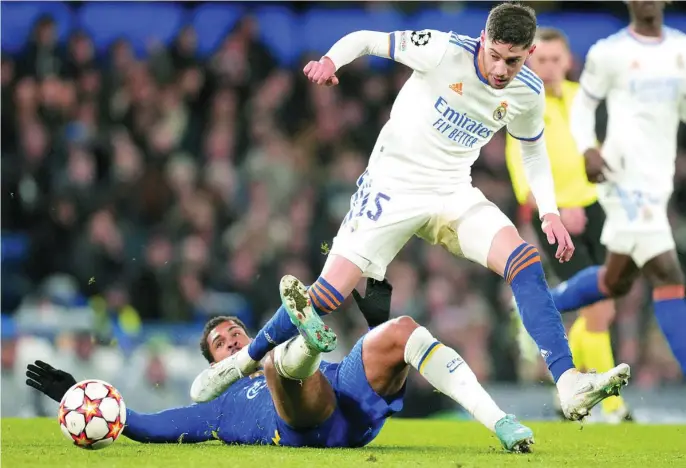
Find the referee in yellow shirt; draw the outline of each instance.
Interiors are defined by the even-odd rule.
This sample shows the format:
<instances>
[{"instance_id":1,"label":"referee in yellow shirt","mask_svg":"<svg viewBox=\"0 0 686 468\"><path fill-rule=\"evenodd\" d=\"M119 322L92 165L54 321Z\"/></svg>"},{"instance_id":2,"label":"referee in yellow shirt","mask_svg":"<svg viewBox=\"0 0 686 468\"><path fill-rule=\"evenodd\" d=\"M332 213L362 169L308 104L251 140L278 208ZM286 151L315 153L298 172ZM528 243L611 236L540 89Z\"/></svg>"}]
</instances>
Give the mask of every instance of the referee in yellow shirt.
<instances>
[{"instance_id":1,"label":"referee in yellow shirt","mask_svg":"<svg viewBox=\"0 0 686 468\"><path fill-rule=\"evenodd\" d=\"M556 189L556 195L562 221L572 237L576 250L570 262L550 262L559 281L566 281L581 270L589 266L603 264L605 259L605 249L600 240L605 217L604 212L597 200L596 186L589 182L586 175L584 157L578 153L569 128L569 116L571 104L579 85L564 78L571 67L571 55L567 38L562 31L552 28L539 28L537 35L537 47L528 64L544 82L546 94L545 127L547 147ZM614 306L612 301L604 301L582 310L568 335L575 364L579 369L603 372L615 367L609 332L609 326L614 316ZM507 135L506 158L515 194L520 205L535 211L535 205L524 175L519 141ZM607 420L620 420L625 418L628 412L622 400L617 396L603 400L603 412ZM549 244L539 225L539 218L536 214L532 219L541 249L546 252L550 259L554 259L555 247ZM531 360L537 358L538 350L534 348L535 356L524 356Z\"/></svg>"}]
</instances>

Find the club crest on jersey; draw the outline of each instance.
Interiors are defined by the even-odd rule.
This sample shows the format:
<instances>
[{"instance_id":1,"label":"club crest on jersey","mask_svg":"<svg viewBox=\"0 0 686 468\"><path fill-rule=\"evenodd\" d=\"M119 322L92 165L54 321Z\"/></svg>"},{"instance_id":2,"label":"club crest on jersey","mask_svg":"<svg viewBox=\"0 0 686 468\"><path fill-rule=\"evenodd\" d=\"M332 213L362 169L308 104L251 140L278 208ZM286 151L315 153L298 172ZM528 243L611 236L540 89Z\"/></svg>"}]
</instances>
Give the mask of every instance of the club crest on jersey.
<instances>
[{"instance_id":1,"label":"club crest on jersey","mask_svg":"<svg viewBox=\"0 0 686 468\"><path fill-rule=\"evenodd\" d=\"M682 55L680 53L677 57L677 68L681 70L682 69L684 68L684 60Z\"/></svg>"},{"instance_id":2,"label":"club crest on jersey","mask_svg":"<svg viewBox=\"0 0 686 468\"><path fill-rule=\"evenodd\" d=\"M251 400L257 397L261 390L265 388L267 386L266 381L267 380L261 380L253 383L248 389L246 393L246 399Z\"/></svg>"},{"instance_id":3,"label":"club crest on jersey","mask_svg":"<svg viewBox=\"0 0 686 468\"><path fill-rule=\"evenodd\" d=\"M500 104L495 110L493 114L493 119L497 121L499 121L503 119L507 114L507 109L508 105L506 101L504 101L500 103Z\"/></svg>"},{"instance_id":4,"label":"club crest on jersey","mask_svg":"<svg viewBox=\"0 0 686 468\"><path fill-rule=\"evenodd\" d=\"M413 31L410 36L411 43L417 46L423 46L428 44L431 38L431 31Z\"/></svg>"}]
</instances>

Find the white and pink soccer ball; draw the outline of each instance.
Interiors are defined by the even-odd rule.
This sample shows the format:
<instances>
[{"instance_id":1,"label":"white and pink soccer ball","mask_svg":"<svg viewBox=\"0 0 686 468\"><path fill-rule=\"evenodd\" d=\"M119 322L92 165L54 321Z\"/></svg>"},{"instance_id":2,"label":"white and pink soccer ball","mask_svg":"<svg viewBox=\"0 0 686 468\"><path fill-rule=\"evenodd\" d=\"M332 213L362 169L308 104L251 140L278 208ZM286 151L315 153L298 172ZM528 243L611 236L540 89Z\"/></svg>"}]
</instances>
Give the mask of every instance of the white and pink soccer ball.
<instances>
[{"instance_id":1,"label":"white and pink soccer ball","mask_svg":"<svg viewBox=\"0 0 686 468\"><path fill-rule=\"evenodd\" d=\"M123 430L126 422L126 407L120 393L112 386L104 381L96 380L85 380L74 385L67 391L60 402L58 419L62 433L76 446L86 449L102 449L113 443L119 436Z\"/></svg>"}]
</instances>

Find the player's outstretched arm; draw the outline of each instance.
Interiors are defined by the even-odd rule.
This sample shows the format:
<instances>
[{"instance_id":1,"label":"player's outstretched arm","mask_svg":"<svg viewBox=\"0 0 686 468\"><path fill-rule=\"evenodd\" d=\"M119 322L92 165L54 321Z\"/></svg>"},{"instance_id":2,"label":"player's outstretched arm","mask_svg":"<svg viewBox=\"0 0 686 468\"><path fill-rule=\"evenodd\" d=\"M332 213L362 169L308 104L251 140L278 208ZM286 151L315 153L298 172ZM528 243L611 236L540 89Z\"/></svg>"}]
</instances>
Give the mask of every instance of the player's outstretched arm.
<instances>
[{"instance_id":1,"label":"player's outstretched arm","mask_svg":"<svg viewBox=\"0 0 686 468\"><path fill-rule=\"evenodd\" d=\"M123 434L133 440L141 442L164 443L175 443L184 442L188 443L208 441L214 438L213 432L218 426L221 413L216 403L208 403L173 409L154 414L141 414L127 408L127 421ZM26 375L26 384L39 391L58 403L62 400L64 395L71 387L77 383L72 375L64 371L57 369L42 361L37 361L27 366Z\"/></svg>"},{"instance_id":2,"label":"player's outstretched arm","mask_svg":"<svg viewBox=\"0 0 686 468\"><path fill-rule=\"evenodd\" d=\"M318 61L312 61L307 64L303 71L310 81L320 85L338 85L338 79L335 74L339 69L364 55L371 55L394 60L404 64L420 72L425 72L437 66L445 54L450 38L449 34L438 31L407 31L383 32L363 30L348 34L335 43L327 53Z\"/></svg>"},{"instance_id":3,"label":"player's outstretched arm","mask_svg":"<svg viewBox=\"0 0 686 468\"><path fill-rule=\"evenodd\" d=\"M217 438L216 433L222 413L218 406L221 400L215 400L212 402L165 410L161 412L152 414L145 414L137 413L131 410L127 410L127 420L123 435L135 441L150 443L194 443L207 441Z\"/></svg>"}]
</instances>

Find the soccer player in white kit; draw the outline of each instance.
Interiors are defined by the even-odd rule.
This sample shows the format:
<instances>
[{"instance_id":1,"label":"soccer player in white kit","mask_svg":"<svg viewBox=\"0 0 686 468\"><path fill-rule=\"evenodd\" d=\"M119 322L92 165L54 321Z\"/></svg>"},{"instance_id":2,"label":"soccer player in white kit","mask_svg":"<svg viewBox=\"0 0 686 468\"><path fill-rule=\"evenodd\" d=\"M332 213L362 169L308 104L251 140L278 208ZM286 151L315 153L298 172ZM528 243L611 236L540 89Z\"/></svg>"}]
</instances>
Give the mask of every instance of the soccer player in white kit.
<instances>
[{"instance_id":1,"label":"soccer player in white kit","mask_svg":"<svg viewBox=\"0 0 686 468\"><path fill-rule=\"evenodd\" d=\"M599 200L607 215L601 240L609 252L604 265L587 268L551 291L557 307L562 312L586 306L605 298L622 296L628 292L642 270L653 288L653 299L656 318L682 371L686 376L686 302L684 298L684 276L680 268L667 214L667 206L673 191L677 136L679 120L686 122L686 34L663 25L664 2L638 1L628 3L632 24L617 33L596 43L589 51L580 83L583 92L578 93L571 112L571 129L579 150L585 155L588 179L599 183ZM607 101L609 119L606 140L598 150L595 129L595 109L603 98Z\"/></svg>"},{"instance_id":2,"label":"soccer player in white kit","mask_svg":"<svg viewBox=\"0 0 686 468\"><path fill-rule=\"evenodd\" d=\"M269 350L299 331L315 348L328 352L335 347L335 336L318 317L338 308L362 277L383 280L387 266L413 234L484 266L503 276L511 286L527 329L537 343L556 382L564 414L572 420L584 418L593 406L626 385L630 371L626 363L602 374L581 374L575 369L560 317L550 296L537 249L522 240L512 222L471 183L470 170L481 149L502 126L521 141L524 164L549 243L558 243L557 260L566 262L574 252L571 240L559 217L543 133L544 91L542 81L523 64L535 48L536 16L531 8L508 3L499 5L490 12L485 31L477 38L432 30L390 32L358 31L341 38L319 62L311 62L303 69L309 79L319 85L338 85L337 70L362 55L375 55L401 62L415 70L395 99L390 119L381 131L365 173L358 179L358 190L352 197L350 210L336 236L321 276L308 289L292 276L282 278L280 289L284 305L260 332L246 352L241 352L217 366L224 385L254 370ZM436 388L471 385L472 379L461 380L452 373L463 363L455 352L440 344L424 327L409 338L405 355Z\"/></svg>"}]
</instances>

